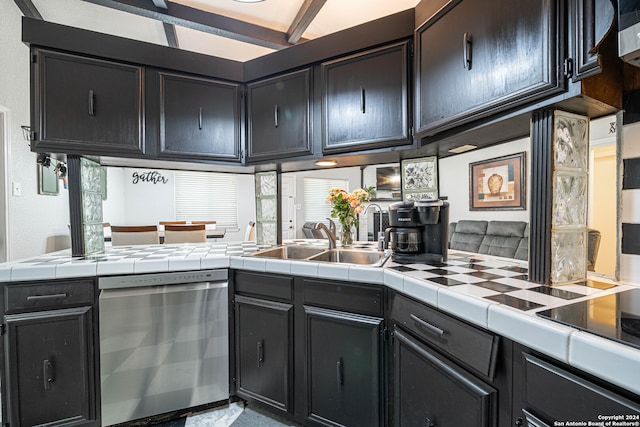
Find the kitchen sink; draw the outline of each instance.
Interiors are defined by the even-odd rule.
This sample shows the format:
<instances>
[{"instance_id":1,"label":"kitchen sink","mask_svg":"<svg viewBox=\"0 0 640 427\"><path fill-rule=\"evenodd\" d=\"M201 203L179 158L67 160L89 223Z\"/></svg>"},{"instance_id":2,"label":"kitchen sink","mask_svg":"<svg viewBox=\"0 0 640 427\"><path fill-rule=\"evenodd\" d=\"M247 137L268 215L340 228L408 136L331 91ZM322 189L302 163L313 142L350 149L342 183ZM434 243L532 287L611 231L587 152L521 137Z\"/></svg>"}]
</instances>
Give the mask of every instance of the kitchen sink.
<instances>
[{"instance_id":1,"label":"kitchen sink","mask_svg":"<svg viewBox=\"0 0 640 427\"><path fill-rule=\"evenodd\" d=\"M382 266L389 256L389 254L381 251L346 249L331 249L310 257L308 261L314 261L351 264L374 266Z\"/></svg>"},{"instance_id":2,"label":"kitchen sink","mask_svg":"<svg viewBox=\"0 0 640 427\"><path fill-rule=\"evenodd\" d=\"M311 247L305 246L288 245L274 248L268 249L253 253L252 256L281 259L294 259L298 260L308 258L312 256L326 251L326 248Z\"/></svg>"},{"instance_id":3,"label":"kitchen sink","mask_svg":"<svg viewBox=\"0 0 640 427\"><path fill-rule=\"evenodd\" d=\"M381 251L351 248L347 249L328 249L325 247L314 247L298 245L286 245L254 252L251 256L286 260L296 260L333 263L362 265L374 267L381 267L391 254Z\"/></svg>"}]
</instances>

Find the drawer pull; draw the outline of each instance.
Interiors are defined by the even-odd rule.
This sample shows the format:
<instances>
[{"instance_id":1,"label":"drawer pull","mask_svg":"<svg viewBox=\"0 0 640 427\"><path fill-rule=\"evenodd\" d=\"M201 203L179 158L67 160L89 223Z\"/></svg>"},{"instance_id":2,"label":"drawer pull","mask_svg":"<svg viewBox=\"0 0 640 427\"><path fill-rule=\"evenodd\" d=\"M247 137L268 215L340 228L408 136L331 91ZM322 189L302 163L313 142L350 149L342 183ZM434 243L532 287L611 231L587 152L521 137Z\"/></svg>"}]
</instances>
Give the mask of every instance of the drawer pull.
<instances>
[{"instance_id":1,"label":"drawer pull","mask_svg":"<svg viewBox=\"0 0 640 427\"><path fill-rule=\"evenodd\" d=\"M30 301L35 301L53 299L62 298L66 298L68 294L64 293L59 293L61 294L38 295L33 295L27 296L27 300Z\"/></svg>"},{"instance_id":2,"label":"drawer pull","mask_svg":"<svg viewBox=\"0 0 640 427\"><path fill-rule=\"evenodd\" d=\"M95 116L95 97L94 92L93 90L89 90L88 97L88 115L93 116Z\"/></svg>"},{"instance_id":3,"label":"drawer pull","mask_svg":"<svg viewBox=\"0 0 640 427\"><path fill-rule=\"evenodd\" d=\"M277 128L278 128L279 124L279 108L277 104L275 104L274 107L274 127Z\"/></svg>"},{"instance_id":4,"label":"drawer pull","mask_svg":"<svg viewBox=\"0 0 640 427\"><path fill-rule=\"evenodd\" d=\"M363 114L365 113L365 88L361 86L360 91L361 89L360 105L360 109Z\"/></svg>"},{"instance_id":5,"label":"drawer pull","mask_svg":"<svg viewBox=\"0 0 640 427\"><path fill-rule=\"evenodd\" d=\"M472 38L470 33L464 33L463 38L463 64L464 68L470 70L472 66Z\"/></svg>"},{"instance_id":6,"label":"drawer pull","mask_svg":"<svg viewBox=\"0 0 640 427\"><path fill-rule=\"evenodd\" d=\"M341 391L342 387L344 384L344 372L343 361L341 357L337 362L336 366L337 384L338 391Z\"/></svg>"},{"instance_id":7,"label":"drawer pull","mask_svg":"<svg viewBox=\"0 0 640 427\"><path fill-rule=\"evenodd\" d=\"M199 109L198 122L199 130L202 130L203 126L203 110L201 106Z\"/></svg>"},{"instance_id":8,"label":"drawer pull","mask_svg":"<svg viewBox=\"0 0 640 427\"><path fill-rule=\"evenodd\" d=\"M263 364L264 358L264 344L263 340L261 340L257 342L257 365L259 369L262 364Z\"/></svg>"},{"instance_id":9,"label":"drawer pull","mask_svg":"<svg viewBox=\"0 0 640 427\"><path fill-rule=\"evenodd\" d=\"M444 330L425 321L417 316L413 314L410 315L410 316L412 320L429 331L439 336L440 337L444 336L445 332Z\"/></svg>"},{"instance_id":10,"label":"drawer pull","mask_svg":"<svg viewBox=\"0 0 640 427\"><path fill-rule=\"evenodd\" d=\"M44 389L47 390L50 388L50 385L53 381L53 365L51 361L47 359L46 358L43 362L43 375Z\"/></svg>"}]
</instances>

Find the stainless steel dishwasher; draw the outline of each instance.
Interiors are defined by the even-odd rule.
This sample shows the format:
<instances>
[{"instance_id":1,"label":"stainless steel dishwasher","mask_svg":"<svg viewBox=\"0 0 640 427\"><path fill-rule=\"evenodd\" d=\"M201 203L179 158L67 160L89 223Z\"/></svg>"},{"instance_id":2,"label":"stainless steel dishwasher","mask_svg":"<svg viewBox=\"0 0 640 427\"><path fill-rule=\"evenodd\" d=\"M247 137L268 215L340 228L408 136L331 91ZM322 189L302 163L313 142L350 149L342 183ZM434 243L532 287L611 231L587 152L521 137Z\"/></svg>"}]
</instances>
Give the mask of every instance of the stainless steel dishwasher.
<instances>
[{"instance_id":1,"label":"stainless steel dishwasher","mask_svg":"<svg viewBox=\"0 0 640 427\"><path fill-rule=\"evenodd\" d=\"M110 425L199 405L229 399L228 274L226 270L179 272L103 277L99 278L100 356L102 425Z\"/></svg>"}]
</instances>

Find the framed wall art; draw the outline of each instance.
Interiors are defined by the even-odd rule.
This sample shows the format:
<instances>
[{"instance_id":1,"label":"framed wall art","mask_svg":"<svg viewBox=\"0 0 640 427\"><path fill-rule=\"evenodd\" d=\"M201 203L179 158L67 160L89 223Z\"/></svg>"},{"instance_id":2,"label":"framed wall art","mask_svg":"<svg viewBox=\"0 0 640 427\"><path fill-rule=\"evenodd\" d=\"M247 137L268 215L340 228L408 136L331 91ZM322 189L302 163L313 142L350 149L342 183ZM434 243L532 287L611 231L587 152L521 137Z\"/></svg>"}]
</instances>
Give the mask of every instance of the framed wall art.
<instances>
[{"instance_id":1,"label":"framed wall art","mask_svg":"<svg viewBox=\"0 0 640 427\"><path fill-rule=\"evenodd\" d=\"M402 160L401 167L402 195L404 200L434 199L438 199L439 195L438 190L438 180L437 157L433 156L423 158Z\"/></svg>"},{"instance_id":2,"label":"framed wall art","mask_svg":"<svg viewBox=\"0 0 640 427\"><path fill-rule=\"evenodd\" d=\"M526 198L525 175L525 152L476 162L469 164L469 210L524 210Z\"/></svg>"}]
</instances>

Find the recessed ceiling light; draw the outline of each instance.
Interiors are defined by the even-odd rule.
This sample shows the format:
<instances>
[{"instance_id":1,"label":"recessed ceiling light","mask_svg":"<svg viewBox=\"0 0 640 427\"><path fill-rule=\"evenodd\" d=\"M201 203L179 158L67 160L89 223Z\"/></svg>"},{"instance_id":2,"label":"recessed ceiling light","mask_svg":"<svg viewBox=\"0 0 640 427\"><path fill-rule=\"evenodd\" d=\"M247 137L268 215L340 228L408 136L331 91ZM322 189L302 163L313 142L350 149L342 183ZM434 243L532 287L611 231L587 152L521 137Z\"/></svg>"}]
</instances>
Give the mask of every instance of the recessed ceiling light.
<instances>
[{"instance_id":1,"label":"recessed ceiling light","mask_svg":"<svg viewBox=\"0 0 640 427\"><path fill-rule=\"evenodd\" d=\"M329 167L338 165L336 160L319 160L314 163L318 166Z\"/></svg>"},{"instance_id":2,"label":"recessed ceiling light","mask_svg":"<svg viewBox=\"0 0 640 427\"><path fill-rule=\"evenodd\" d=\"M477 148L477 146L468 144L466 145L460 146L449 150L447 151L457 154L472 150Z\"/></svg>"},{"instance_id":3,"label":"recessed ceiling light","mask_svg":"<svg viewBox=\"0 0 640 427\"><path fill-rule=\"evenodd\" d=\"M244 3L256 3L264 1L265 0L235 0L233 1Z\"/></svg>"}]
</instances>

